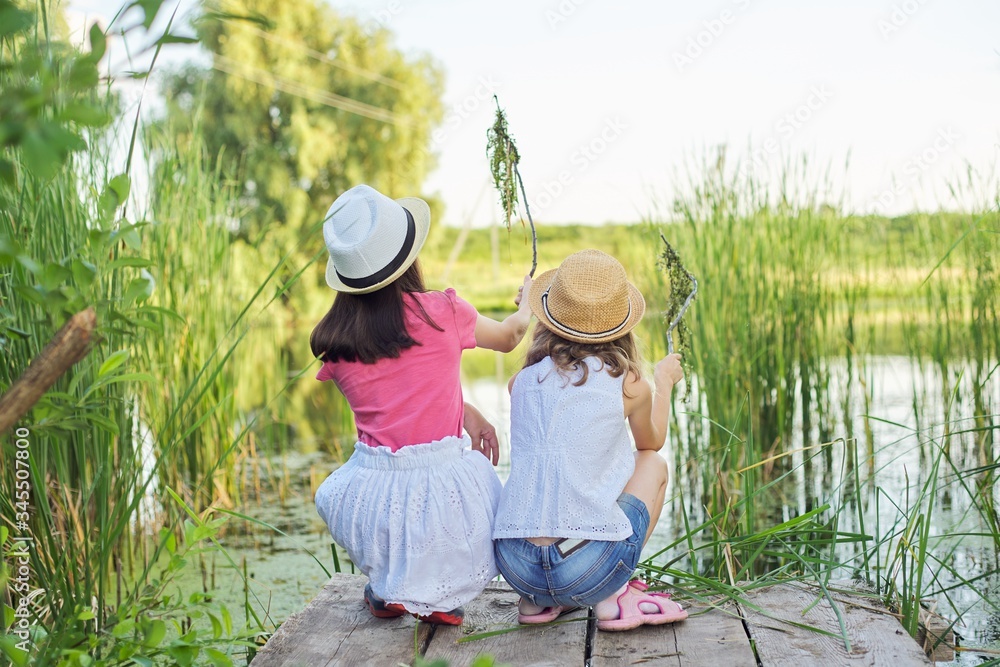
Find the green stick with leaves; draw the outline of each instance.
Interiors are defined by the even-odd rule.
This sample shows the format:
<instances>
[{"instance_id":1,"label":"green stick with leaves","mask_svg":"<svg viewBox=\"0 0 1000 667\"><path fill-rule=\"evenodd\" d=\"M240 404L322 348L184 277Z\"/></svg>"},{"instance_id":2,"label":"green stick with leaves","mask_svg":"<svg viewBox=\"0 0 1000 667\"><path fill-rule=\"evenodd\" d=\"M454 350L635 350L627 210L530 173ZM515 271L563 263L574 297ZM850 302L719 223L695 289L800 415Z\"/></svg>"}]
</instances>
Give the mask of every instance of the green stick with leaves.
<instances>
[{"instance_id":1,"label":"green stick with leaves","mask_svg":"<svg viewBox=\"0 0 1000 667\"><path fill-rule=\"evenodd\" d=\"M676 328L678 341L677 350L684 355L682 362L686 376L690 376L691 364L689 359L690 345L690 330L683 318L696 296L698 289L697 279L684 266L678 254L662 233L660 236L665 246L660 258L660 264L666 272L671 287L665 317L669 323L665 332L668 355L675 351L672 333ZM690 381L686 385L685 399L690 395Z\"/></svg>"},{"instance_id":2,"label":"green stick with leaves","mask_svg":"<svg viewBox=\"0 0 1000 667\"><path fill-rule=\"evenodd\" d=\"M494 100L497 106L496 117L493 125L487 132L487 153L494 184L500 195L500 202L505 214L505 225L509 232L518 200L518 188L520 188L521 196L532 236L532 263L529 275L533 277L537 266L537 235L531 215L523 182L518 167L520 156L515 143L509 132L506 116L499 104L498 98L494 94Z\"/></svg>"}]
</instances>

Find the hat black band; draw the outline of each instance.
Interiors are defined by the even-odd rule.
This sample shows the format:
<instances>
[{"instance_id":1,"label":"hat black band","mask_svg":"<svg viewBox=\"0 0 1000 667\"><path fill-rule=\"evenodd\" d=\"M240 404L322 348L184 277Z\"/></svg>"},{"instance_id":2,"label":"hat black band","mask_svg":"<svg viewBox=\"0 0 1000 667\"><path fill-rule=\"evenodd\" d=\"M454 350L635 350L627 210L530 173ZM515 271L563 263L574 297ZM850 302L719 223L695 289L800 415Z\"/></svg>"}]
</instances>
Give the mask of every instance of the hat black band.
<instances>
[{"instance_id":1,"label":"hat black band","mask_svg":"<svg viewBox=\"0 0 1000 667\"><path fill-rule=\"evenodd\" d=\"M561 323L553 316L548 307L548 297L549 291L547 288L541 297L542 307L549 322L559 330L566 333L583 338L600 338L615 334L624 328L629 321L631 314L631 299L628 300L629 307L625 319L617 326L611 329L600 332L582 332L571 328Z\"/></svg>"},{"instance_id":2,"label":"hat black band","mask_svg":"<svg viewBox=\"0 0 1000 667\"><path fill-rule=\"evenodd\" d=\"M416 235L415 223L411 214L405 207L401 207L405 211L407 222L407 231L401 247L398 253L385 267L373 274L359 278L347 278L335 269L337 277L345 286L357 289L362 289L378 284L391 276L395 271L401 267L412 250Z\"/></svg>"}]
</instances>

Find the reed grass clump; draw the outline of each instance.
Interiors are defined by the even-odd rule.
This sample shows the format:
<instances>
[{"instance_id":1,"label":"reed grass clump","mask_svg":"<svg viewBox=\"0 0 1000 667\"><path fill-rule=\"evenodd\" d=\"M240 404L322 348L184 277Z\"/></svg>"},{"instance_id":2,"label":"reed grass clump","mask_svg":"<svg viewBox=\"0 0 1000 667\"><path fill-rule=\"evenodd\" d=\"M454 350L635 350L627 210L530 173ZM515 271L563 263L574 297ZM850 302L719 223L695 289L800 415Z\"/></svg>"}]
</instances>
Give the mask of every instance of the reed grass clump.
<instances>
[{"instance_id":1,"label":"reed grass clump","mask_svg":"<svg viewBox=\"0 0 1000 667\"><path fill-rule=\"evenodd\" d=\"M822 350L824 329L831 319L829 289L821 277L832 261L826 252L838 220L832 211L790 205L783 195L774 196L775 204L759 199L764 185L727 167L724 155L691 177L692 186L674 202L671 215L664 228L692 273L699 276L699 300L688 316L691 338L691 359L699 390L693 411L707 415L719 423L733 424L744 396L751 402L743 416L752 422L756 445L762 452L779 451L791 441L793 416L801 416L807 431L826 425L815 424L817 403L824 400L829 377ZM650 271L645 278L653 293L669 293L671 287L663 276ZM722 447L718 434L712 435L711 447Z\"/></svg>"},{"instance_id":2,"label":"reed grass clump","mask_svg":"<svg viewBox=\"0 0 1000 667\"><path fill-rule=\"evenodd\" d=\"M854 578L890 608L914 636L930 601L956 624L970 611L951 592L968 590L992 614L1000 605L979 588L982 575L970 575L957 565L959 554L998 549L995 472L1000 463L997 310L1000 305L995 258L1000 248L996 206L969 213L915 214L898 218L850 215L820 200L826 189L793 169L773 185L726 163L725 152L696 166L669 212L649 228L646 246L651 249L660 231L669 235L700 283L698 308L692 309L693 406L678 406L673 432L678 537L646 562L649 571L704 599L741 599L744 590L791 578L830 584ZM878 369L894 363L913 375L903 381L914 388L908 417L880 415L874 406L893 378ZM644 277L652 295L670 288L660 272L649 270ZM658 321L650 326L650 339L657 340Z\"/></svg>"}]
</instances>

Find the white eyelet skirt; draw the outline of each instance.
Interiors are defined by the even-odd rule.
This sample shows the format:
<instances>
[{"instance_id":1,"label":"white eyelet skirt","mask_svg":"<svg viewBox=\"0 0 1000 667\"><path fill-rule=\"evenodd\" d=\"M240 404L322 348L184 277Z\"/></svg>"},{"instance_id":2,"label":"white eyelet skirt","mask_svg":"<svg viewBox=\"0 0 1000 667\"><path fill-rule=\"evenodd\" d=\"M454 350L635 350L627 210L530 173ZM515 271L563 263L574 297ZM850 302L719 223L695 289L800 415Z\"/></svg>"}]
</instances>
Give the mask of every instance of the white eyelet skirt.
<instances>
[{"instance_id":1,"label":"white eyelet skirt","mask_svg":"<svg viewBox=\"0 0 1000 667\"><path fill-rule=\"evenodd\" d=\"M385 601L402 604L410 613L428 614L434 611L450 611L473 600L497 574L493 553L492 530L502 484L485 456L472 450L469 437L449 437L431 443L406 446L393 453L386 447L373 447L357 442L353 456L322 483L314 496L318 511L327 524L335 541L344 548L357 567L369 578L374 593Z\"/></svg>"}]
</instances>

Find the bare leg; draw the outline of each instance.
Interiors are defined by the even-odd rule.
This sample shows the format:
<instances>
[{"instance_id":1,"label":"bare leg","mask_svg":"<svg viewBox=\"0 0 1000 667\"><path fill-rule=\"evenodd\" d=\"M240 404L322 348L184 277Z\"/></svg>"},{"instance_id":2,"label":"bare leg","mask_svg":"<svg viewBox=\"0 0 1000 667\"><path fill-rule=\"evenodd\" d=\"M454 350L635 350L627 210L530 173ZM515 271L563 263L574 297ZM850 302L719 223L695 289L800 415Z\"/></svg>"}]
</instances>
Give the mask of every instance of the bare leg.
<instances>
[{"instance_id":1,"label":"bare leg","mask_svg":"<svg viewBox=\"0 0 1000 667\"><path fill-rule=\"evenodd\" d=\"M659 518L664 502L667 480L667 463L658 452L645 450L635 452L635 471L623 491L636 497L645 504L650 516L650 523L643 544L648 540Z\"/></svg>"}]
</instances>

